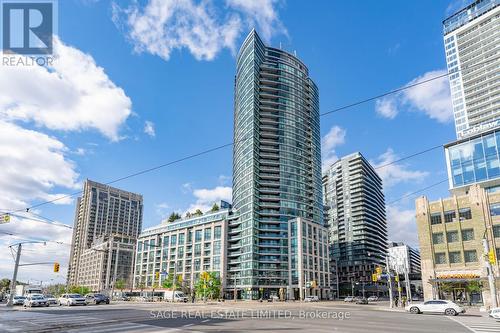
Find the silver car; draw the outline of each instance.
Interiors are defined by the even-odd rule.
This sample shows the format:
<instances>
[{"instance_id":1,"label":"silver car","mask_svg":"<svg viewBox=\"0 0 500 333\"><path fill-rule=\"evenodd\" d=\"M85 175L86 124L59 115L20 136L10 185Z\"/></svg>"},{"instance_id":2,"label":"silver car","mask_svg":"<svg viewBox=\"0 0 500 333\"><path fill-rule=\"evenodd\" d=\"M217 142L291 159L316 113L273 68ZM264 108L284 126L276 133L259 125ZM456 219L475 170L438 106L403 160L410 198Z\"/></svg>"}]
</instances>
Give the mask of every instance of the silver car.
<instances>
[{"instance_id":1,"label":"silver car","mask_svg":"<svg viewBox=\"0 0 500 333\"><path fill-rule=\"evenodd\" d=\"M79 294L62 294L58 301L60 306L63 305L69 306L76 305L82 305L86 306L87 304L86 299Z\"/></svg>"},{"instance_id":2,"label":"silver car","mask_svg":"<svg viewBox=\"0 0 500 333\"><path fill-rule=\"evenodd\" d=\"M31 295L25 298L23 306L26 307L48 307L49 305L48 301L41 295Z\"/></svg>"},{"instance_id":3,"label":"silver car","mask_svg":"<svg viewBox=\"0 0 500 333\"><path fill-rule=\"evenodd\" d=\"M25 302L26 297L22 296L14 296L13 299L13 305L24 305L24 300Z\"/></svg>"}]
</instances>

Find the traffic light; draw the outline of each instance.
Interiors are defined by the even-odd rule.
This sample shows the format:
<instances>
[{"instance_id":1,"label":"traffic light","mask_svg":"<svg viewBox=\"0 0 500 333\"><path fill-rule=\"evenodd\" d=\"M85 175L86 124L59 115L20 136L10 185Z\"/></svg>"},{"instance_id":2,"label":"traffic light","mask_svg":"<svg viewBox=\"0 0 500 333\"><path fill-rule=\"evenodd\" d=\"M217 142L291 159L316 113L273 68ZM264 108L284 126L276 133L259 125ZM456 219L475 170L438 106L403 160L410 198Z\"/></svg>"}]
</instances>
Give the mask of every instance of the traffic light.
<instances>
[{"instance_id":1,"label":"traffic light","mask_svg":"<svg viewBox=\"0 0 500 333\"><path fill-rule=\"evenodd\" d=\"M397 275L395 275L395 281L398 282L399 282L399 276Z\"/></svg>"},{"instance_id":2,"label":"traffic light","mask_svg":"<svg viewBox=\"0 0 500 333\"><path fill-rule=\"evenodd\" d=\"M159 279L160 275L160 273L161 272L157 271L155 273L155 278L158 279Z\"/></svg>"},{"instance_id":3,"label":"traffic light","mask_svg":"<svg viewBox=\"0 0 500 333\"><path fill-rule=\"evenodd\" d=\"M54 272L57 273L59 272L60 267L59 263L55 262L57 263L54 263Z\"/></svg>"},{"instance_id":4,"label":"traffic light","mask_svg":"<svg viewBox=\"0 0 500 333\"><path fill-rule=\"evenodd\" d=\"M372 282L377 282L378 280L378 274L376 273L374 274L372 274Z\"/></svg>"},{"instance_id":5,"label":"traffic light","mask_svg":"<svg viewBox=\"0 0 500 333\"><path fill-rule=\"evenodd\" d=\"M379 276L382 272L382 268L379 266L377 266L376 268L376 272Z\"/></svg>"},{"instance_id":6,"label":"traffic light","mask_svg":"<svg viewBox=\"0 0 500 333\"><path fill-rule=\"evenodd\" d=\"M494 250L490 250L488 254L488 259L489 261L493 266L496 262L495 254Z\"/></svg>"}]
</instances>

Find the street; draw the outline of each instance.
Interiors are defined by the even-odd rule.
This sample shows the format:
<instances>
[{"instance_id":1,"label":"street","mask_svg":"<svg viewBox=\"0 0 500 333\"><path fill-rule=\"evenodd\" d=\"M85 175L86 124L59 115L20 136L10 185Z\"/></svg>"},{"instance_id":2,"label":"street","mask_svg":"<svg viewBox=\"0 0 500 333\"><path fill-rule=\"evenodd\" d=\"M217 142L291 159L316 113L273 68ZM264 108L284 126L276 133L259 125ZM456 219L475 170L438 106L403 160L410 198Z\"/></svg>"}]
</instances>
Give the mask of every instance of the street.
<instances>
[{"instance_id":1,"label":"street","mask_svg":"<svg viewBox=\"0 0 500 333\"><path fill-rule=\"evenodd\" d=\"M414 315L398 311L390 311L377 304L365 305L345 304L337 302L300 303L283 303L231 302L208 304L130 303L124 302L101 306L59 307L24 309L20 307L8 311L4 306L0 307L0 332L185 332L272 332L295 331L306 329L310 332L368 332L376 330L387 332L452 332L456 333L467 332L500 332L500 324L492 319L475 312L455 317L448 317L441 315Z\"/></svg>"}]
</instances>

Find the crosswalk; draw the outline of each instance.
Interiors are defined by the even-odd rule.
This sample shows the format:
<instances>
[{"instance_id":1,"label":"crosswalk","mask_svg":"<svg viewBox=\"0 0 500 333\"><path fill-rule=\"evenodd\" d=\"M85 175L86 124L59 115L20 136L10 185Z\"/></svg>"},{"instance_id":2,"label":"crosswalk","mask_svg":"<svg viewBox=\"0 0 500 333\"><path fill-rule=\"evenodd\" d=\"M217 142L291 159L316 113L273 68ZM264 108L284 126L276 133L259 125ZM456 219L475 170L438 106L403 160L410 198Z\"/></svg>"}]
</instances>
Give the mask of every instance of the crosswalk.
<instances>
[{"instance_id":1,"label":"crosswalk","mask_svg":"<svg viewBox=\"0 0 500 333\"><path fill-rule=\"evenodd\" d=\"M460 324L472 332L477 333L500 333L500 322L492 318L485 316L460 316L456 317L448 317L452 320Z\"/></svg>"}]
</instances>

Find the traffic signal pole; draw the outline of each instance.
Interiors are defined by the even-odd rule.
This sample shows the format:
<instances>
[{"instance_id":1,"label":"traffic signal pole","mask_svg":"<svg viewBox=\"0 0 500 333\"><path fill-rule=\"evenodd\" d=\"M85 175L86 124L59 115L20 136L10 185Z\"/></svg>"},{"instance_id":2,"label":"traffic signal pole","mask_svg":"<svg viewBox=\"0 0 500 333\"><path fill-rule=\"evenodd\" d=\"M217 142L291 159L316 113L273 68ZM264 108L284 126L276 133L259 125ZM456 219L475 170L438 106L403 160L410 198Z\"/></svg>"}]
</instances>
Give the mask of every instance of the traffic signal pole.
<instances>
[{"instance_id":1,"label":"traffic signal pole","mask_svg":"<svg viewBox=\"0 0 500 333\"><path fill-rule=\"evenodd\" d=\"M392 283L390 271L389 264L389 258L390 257L386 256L386 267L388 283L389 293L390 308L393 308L393 302L392 287Z\"/></svg>"},{"instance_id":2,"label":"traffic signal pole","mask_svg":"<svg viewBox=\"0 0 500 333\"><path fill-rule=\"evenodd\" d=\"M19 242L17 251L15 264L13 276L11 283L9 300L7 304L8 308L13 306L13 301L16 287L16 283L19 265L21 253L22 246L21 242L20 244Z\"/></svg>"},{"instance_id":3,"label":"traffic signal pole","mask_svg":"<svg viewBox=\"0 0 500 333\"><path fill-rule=\"evenodd\" d=\"M494 308L498 307L497 295L493 270L491 260L485 255L489 255L490 252L488 240L486 238L483 238L483 245L485 256L485 262L487 271L489 288L490 290L491 303L491 307Z\"/></svg>"}]
</instances>

